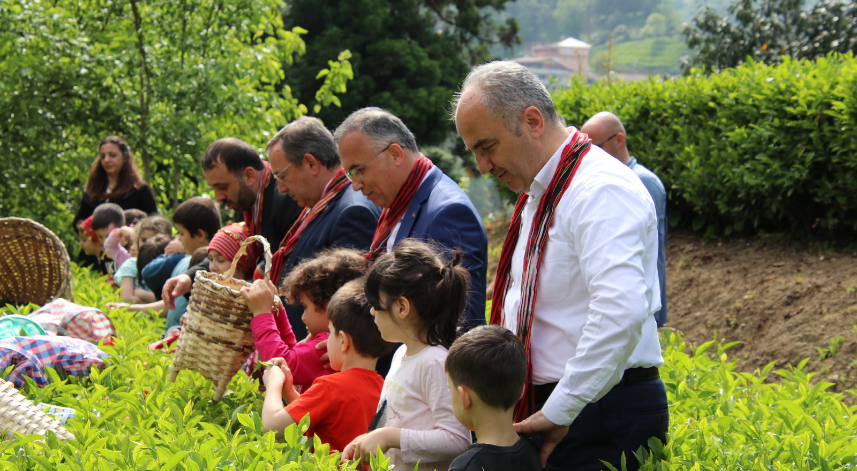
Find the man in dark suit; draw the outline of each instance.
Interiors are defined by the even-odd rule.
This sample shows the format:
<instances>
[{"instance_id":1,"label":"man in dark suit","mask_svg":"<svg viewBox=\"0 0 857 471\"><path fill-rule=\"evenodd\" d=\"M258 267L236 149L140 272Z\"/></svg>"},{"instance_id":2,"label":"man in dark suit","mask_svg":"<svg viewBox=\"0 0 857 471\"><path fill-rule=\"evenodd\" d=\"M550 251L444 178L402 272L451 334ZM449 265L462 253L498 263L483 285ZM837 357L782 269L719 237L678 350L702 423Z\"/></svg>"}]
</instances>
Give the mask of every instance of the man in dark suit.
<instances>
[{"instance_id":1,"label":"man in dark suit","mask_svg":"<svg viewBox=\"0 0 857 471\"><path fill-rule=\"evenodd\" d=\"M350 191L351 184L344 174L334 142L332 133L316 118L302 117L283 128L268 143L267 150L271 167L280 193L287 194L305 209L298 220L280 244L280 261L274 260L271 278L278 286L295 265L302 260L313 257L322 249L334 247L354 248L364 251L369 249L381 209L373 204L358 192ZM301 319L303 307L286 304L286 310L297 339L302 339L307 336L307 330Z\"/></svg>"},{"instance_id":2,"label":"man in dark suit","mask_svg":"<svg viewBox=\"0 0 857 471\"><path fill-rule=\"evenodd\" d=\"M436 243L447 250L461 249L464 258L464 265L472 275L467 309L462 320L465 330L485 323L485 298L487 263L487 235L478 212L461 188L419 152L414 136L399 118L380 108L364 108L353 113L335 131L334 136L345 172L352 181L353 189L362 192L370 201L383 208L370 251L374 257L392 250L398 242L406 238L415 238Z\"/></svg>"},{"instance_id":3,"label":"man in dark suit","mask_svg":"<svg viewBox=\"0 0 857 471\"><path fill-rule=\"evenodd\" d=\"M263 235L275 248L300 214L301 209L294 200L278 192L276 180L272 175L269 164L261 159L253 147L240 139L230 137L220 139L212 143L207 149L201 160L201 164L206 182L215 190L215 199L220 203L235 211L237 219L244 215L250 235ZM162 297L168 307L173 308L173 299L190 292L193 278L196 272L201 269L208 270L207 258L203 263L191 267L186 273L170 279L166 282L162 291ZM257 263L262 251L258 250Z\"/></svg>"}]
</instances>

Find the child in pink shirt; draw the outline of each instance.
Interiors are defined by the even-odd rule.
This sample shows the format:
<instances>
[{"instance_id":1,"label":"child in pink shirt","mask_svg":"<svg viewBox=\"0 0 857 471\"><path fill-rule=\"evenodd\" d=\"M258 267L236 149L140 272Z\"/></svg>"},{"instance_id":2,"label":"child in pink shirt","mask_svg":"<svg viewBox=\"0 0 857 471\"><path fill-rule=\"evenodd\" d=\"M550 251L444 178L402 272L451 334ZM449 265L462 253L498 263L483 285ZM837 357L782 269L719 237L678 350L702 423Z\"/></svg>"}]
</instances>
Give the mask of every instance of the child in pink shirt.
<instances>
[{"instance_id":1,"label":"child in pink shirt","mask_svg":"<svg viewBox=\"0 0 857 471\"><path fill-rule=\"evenodd\" d=\"M327 305L334 293L347 282L365 275L368 269L367 261L360 252L352 249L330 249L322 252L314 258L304 260L295 267L284 280L281 292L290 304L304 306L302 319L310 335L305 339L296 339L286 313L275 295L269 300L248 299L249 288L245 288L242 292L254 317L251 323L259 359L265 361L279 357L284 358L288 367L291 371L295 386L307 389L317 377L333 373L330 369L324 367L321 357L327 349L316 350L316 344L327 342L328 330ZM272 292L276 292L274 285L269 282Z\"/></svg>"}]
</instances>

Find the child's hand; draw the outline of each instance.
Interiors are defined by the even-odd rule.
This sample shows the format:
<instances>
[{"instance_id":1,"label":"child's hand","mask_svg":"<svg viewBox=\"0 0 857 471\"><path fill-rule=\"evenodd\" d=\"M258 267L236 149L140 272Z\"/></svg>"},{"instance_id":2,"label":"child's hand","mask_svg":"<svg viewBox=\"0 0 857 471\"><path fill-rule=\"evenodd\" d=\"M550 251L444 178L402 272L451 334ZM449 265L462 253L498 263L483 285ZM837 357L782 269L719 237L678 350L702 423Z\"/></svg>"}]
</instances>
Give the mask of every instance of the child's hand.
<instances>
[{"instance_id":1,"label":"child's hand","mask_svg":"<svg viewBox=\"0 0 857 471\"><path fill-rule=\"evenodd\" d=\"M169 242L165 249L164 253L164 257L168 257L172 255L186 252L180 240L176 238Z\"/></svg>"},{"instance_id":2,"label":"child's hand","mask_svg":"<svg viewBox=\"0 0 857 471\"><path fill-rule=\"evenodd\" d=\"M287 366L283 365L282 367L269 362L267 364L264 362L260 362L267 367L266 368L262 379L266 389L268 390L285 389L285 385L287 381L287 375L289 380L291 380L291 373Z\"/></svg>"},{"instance_id":3,"label":"child's hand","mask_svg":"<svg viewBox=\"0 0 857 471\"><path fill-rule=\"evenodd\" d=\"M320 361L322 362L324 368L330 370L331 366L329 358L329 354L327 351L327 342L320 342L314 347L318 351L325 351L320 357Z\"/></svg>"},{"instance_id":4,"label":"child's hand","mask_svg":"<svg viewBox=\"0 0 857 471\"><path fill-rule=\"evenodd\" d=\"M112 303L107 303L107 308L111 310L125 308L127 308L132 305L128 303L118 302L110 302Z\"/></svg>"},{"instance_id":5,"label":"child's hand","mask_svg":"<svg viewBox=\"0 0 857 471\"><path fill-rule=\"evenodd\" d=\"M344 461L350 460L354 460L354 453L357 443L363 439L368 434L362 434L351 441L344 449L342 453L341 459Z\"/></svg>"},{"instance_id":6,"label":"child's hand","mask_svg":"<svg viewBox=\"0 0 857 471\"><path fill-rule=\"evenodd\" d=\"M134 237L134 230L130 227L124 226L118 229L118 234L120 238L120 245L125 246L131 243Z\"/></svg>"},{"instance_id":7,"label":"child's hand","mask_svg":"<svg viewBox=\"0 0 857 471\"><path fill-rule=\"evenodd\" d=\"M346 450L353 449L350 455L352 460L360 460L364 463L369 463L370 458L376 454L379 447L381 451L386 453L391 448L400 448L400 436L401 430L397 428L384 427L373 431L369 433L356 438L346 447L342 457L345 457Z\"/></svg>"},{"instance_id":8,"label":"child's hand","mask_svg":"<svg viewBox=\"0 0 857 471\"><path fill-rule=\"evenodd\" d=\"M266 283L264 280L256 280L250 287L242 288L241 293L254 317L264 313L271 313L274 305L274 299L276 292L272 293L269 285L274 286L269 282Z\"/></svg>"}]
</instances>

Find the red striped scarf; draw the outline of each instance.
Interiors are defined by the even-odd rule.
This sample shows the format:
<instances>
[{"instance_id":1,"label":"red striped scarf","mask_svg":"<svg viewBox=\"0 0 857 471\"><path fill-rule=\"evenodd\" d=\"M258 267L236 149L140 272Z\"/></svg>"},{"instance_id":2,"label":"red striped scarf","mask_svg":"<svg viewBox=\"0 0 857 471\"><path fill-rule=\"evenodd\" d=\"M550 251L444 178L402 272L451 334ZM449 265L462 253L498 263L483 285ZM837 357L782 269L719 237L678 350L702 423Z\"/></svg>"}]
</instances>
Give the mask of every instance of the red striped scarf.
<instances>
[{"instance_id":1,"label":"red striped scarf","mask_svg":"<svg viewBox=\"0 0 857 471\"><path fill-rule=\"evenodd\" d=\"M394 227L405 213L427 172L433 167L433 163L420 152L420 156L405 183L398 193L390 208L384 208L381 212L369 251L365 256L372 262L386 251L387 242Z\"/></svg>"},{"instance_id":2,"label":"red striped scarf","mask_svg":"<svg viewBox=\"0 0 857 471\"><path fill-rule=\"evenodd\" d=\"M271 280L277 283L280 278L280 273L285 262L297 244L302 234L312 221L320 214L325 211L330 202L350 185L350 181L345 176L344 169L340 169L333 179L328 188L321 198L313 207L304 209L301 213L298 219L289 230L281 242L280 247L275 253L272 258ZM260 280L262 276L257 271Z\"/></svg>"},{"instance_id":3,"label":"red striped scarf","mask_svg":"<svg viewBox=\"0 0 857 471\"><path fill-rule=\"evenodd\" d=\"M523 396L516 406L515 421L520 422L533 414L534 402L530 335L534 316L534 310L538 292L538 275L555 209L575 174L581 160L588 152L591 146L591 141L586 134L577 131L571 141L563 150L560 162L547 189L540 199L527 240L521 288L522 294L517 316L517 334L524 344L528 357L527 384ZM523 192L517 202L510 228L503 245L496 278L491 313L490 324L504 326L505 322L504 301L511 284L511 267L513 255L520 235L522 214L528 198Z\"/></svg>"},{"instance_id":4,"label":"red striped scarf","mask_svg":"<svg viewBox=\"0 0 857 471\"><path fill-rule=\"evenodd\" d=\"M259 175L259 184L254 205L252 209L244 212L244 221L246 225L248 236L260 235L262 225L263 203L264 193L266 188L270 181L272 174L270 166L267 161L263 161L263 168ZM258 263L262 253L259 243L253 243L248 246L246 251L254 266Z\"/></svg>"}]
</instances>

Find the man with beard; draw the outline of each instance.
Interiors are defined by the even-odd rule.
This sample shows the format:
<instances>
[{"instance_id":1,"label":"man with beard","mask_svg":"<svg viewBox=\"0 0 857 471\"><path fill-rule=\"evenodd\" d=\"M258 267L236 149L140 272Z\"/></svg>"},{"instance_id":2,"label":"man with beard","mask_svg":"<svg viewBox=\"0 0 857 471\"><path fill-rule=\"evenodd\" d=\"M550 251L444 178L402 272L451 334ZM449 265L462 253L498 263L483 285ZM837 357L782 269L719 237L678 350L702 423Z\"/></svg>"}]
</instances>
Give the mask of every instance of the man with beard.
<instances>
[{"instance_id":1,"label":"man with beard","mask_svg":"<svg viewBox=\"0 0 857 471\"><path fill-rule=\"evenodd\" d=\"M262 160L252 146L236 138L229 137L220 139L212 143L206 150L201 160L204 177L209 186L214 189L216 201L235 211L237 216L243 215L249 235L261 235L267 239L272 246L276 247L299 216L301 209L288 195L279 193L276 180L272 175L269 163ZM162 292L163 299L167 305L171 307L175 298L189 292L195 272L201 269L209 269L207 260L191 268L185 273L167 281ZM259 244L253 244L247 248L250 259L258 263L265 256Z\"/></svg>"}]
</instances>

